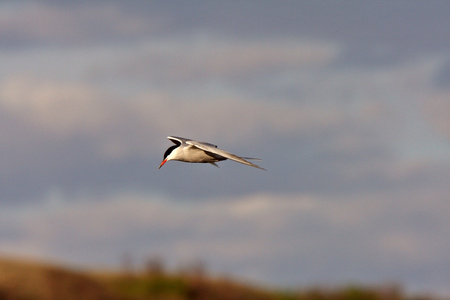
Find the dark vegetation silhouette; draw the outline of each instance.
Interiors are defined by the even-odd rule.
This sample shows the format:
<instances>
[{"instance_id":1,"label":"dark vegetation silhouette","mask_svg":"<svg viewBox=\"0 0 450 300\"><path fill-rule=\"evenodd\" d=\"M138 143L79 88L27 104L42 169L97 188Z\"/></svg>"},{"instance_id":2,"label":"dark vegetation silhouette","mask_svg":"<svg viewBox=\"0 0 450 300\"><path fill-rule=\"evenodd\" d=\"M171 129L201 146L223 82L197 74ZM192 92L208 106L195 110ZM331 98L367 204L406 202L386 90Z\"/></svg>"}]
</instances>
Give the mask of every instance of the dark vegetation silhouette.
<instances>
[{"instance_id":1,"label":"dark vegetation silhouette","mask_svg":"<svg viewBox=\"0 0 450 300\"><path fill-rule=\"evenodd\" d=\"M211 299L216 300L327 300L422 300L433 299L433 296L406 296L398 285L389 285L377 287L370 287L355 285L338 288L322 288L318 287L289 290L280 290L253 285L228 278L219 278L208 275L205 264L198 262L186 266L175 272L167 271L163 262L159 257L153 257L147 261L144 267L139 270L135 270L129 258L124 259L123 270L118 272L106 271L100 272L75 270L50 264L8 259L0 259L0 300L34 300L73 299L100 300L104 299L133 300L149 299L166 300L207 300Z\"/></svg>"}]
</instances>

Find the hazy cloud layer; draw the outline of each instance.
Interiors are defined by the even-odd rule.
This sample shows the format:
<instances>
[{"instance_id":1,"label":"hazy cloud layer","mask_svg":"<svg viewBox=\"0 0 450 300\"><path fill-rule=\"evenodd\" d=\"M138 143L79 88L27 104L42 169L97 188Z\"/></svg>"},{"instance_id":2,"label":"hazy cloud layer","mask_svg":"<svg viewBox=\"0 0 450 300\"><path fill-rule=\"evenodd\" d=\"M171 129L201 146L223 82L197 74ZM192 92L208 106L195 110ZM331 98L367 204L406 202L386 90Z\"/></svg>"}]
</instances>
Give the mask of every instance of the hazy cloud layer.
<instances>
[{"instance_id":1,"label":"hazy cloud layer","mask_svg":"<svg viewBox=\"0 0 450 300\"><path fill-rule=\"evenodd\" d=\"M213 198L204 203L180 203L179 199L131 194L119 194L101 199L80 198L69 202L61 195L54 193L48 196L43 205L22 213L2 211L2 218L8 226L2 226L2 251L18 251L27 255L64 260L74 264L108 266L127 253L133 253L134 259L152 255L162 255L175 267L179 264L200 260L208 264L214 272L234 274L265 282L276 282L281 284L312 283L336 284L343 281L384 282L404 277L413 272L416 277L410 282L415 289L424 288L433 283L443 287L448 259L449 244L441 237L449 232L446 227L448 214L444 211L435 211L434 206L446 205L446 197L434 196L433 191L425 190L421 194L387 193L382 199L376 194L359 193L345 199L333 197L323 198L313 194L255 194L234 198ZM430 270L424 266L445 262L441 266ZM422 197L431 197L430 201L424 202ZM333 269L332 273L319 271Z\"/></svg>"},{"instance_id":2,"label":"hazy cloud layer","mask_svg":"<svg viewBox=\"0 0 450 300\"><path fill-rule=\"evenodd\" d=\"M43 46L47 44L76 46L80 44L96 42L100 39L102 41L112 41L118 38L126 40L131 40L142 34L150 34L164 24L164 20L155 15L150 18L128 13L116 4L104 2L76 5L65 5L48 3L42 2L11 2L2 5L0 13L0 45L7 48L26 47L32 45L39 45Z\"/></svg>"},{"instance_id":3,"label":"hazy cloud layer","mask_svg":"<svg viewBox=\"0 0 450 300\"><path fill-rule=\"evenodd\" d=\"M384 3L287 2L278 6L269 1L247 2L241 5L204 1L200 8L181 1L170 7L164 2L131 1L125 8L122 2L11 1L0 4L0 182L0 252L30 255L85 265L116 266L124 252L133 253L137 260L156 253L173 264L202 259L217 273L227 273L270 283L291 284L399 281L410 290L433 290L449 294L444 278L449 265L449 228L450 128L448 76L449 44L443 33L449 26L448 1ZM262 157L266 173L231 162L220 162L221 168L172 162L157 170L165 149L172 144L165 136L178 135L211 142L238 155Z\"/></svg>"},{"instance_id":4,"label":"hazy cloud layer","mask_svg":"<svg viewBox=\"0 0 450 300\"><path fill-rule=\"evenodd\" d=\"M0 13L0 44L6 46L27 46L31 44L51 43L76 45L81 42L127 41L139 39L147 35L166 36L170 34L183 35L191 31L216 32L221 35L270 37L279 36L313 37L326 40L341 41L353 46L353 61L365 64L369 61L380 64L385 59L402 58L401 51L408 56L429 51L446 51L449 45L445 33L449 25L448 12L450 4L446 0L436 1L431 5L403 0L387 4L382 2L364 3L357 1L316 3L285 1L276 5L271 1L248 1L244 3L203 2L195 5L180 0L169 3L162 1L132 1L126 4L120 1L100 1L94 3L86 1L49 1L23 2L11 1L3 4Z\"/></svg>"}]
</instances>

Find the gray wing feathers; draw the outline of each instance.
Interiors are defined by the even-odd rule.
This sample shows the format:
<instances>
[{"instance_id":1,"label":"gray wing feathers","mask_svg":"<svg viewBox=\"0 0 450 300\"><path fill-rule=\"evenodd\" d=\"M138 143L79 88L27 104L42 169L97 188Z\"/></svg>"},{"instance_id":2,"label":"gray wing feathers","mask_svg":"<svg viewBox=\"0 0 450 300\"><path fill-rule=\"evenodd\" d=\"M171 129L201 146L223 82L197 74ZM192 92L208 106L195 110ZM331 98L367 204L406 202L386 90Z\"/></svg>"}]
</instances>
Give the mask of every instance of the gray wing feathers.
<instances>
[{"instance_id":1,"label":"gray wing feathers","mask_svg":"<svg viewBox=\"0 0 450 300\"><path fill-rule=\"evenodd\" d=\"M260 169L265 170L265 169L242 158L224 150L217 148L217 146L207 143L203 143L192 140L186 140L186 143L190 145L194 146L202 150L216 154L224 157L231 160L250 166Z\"/></svg>"},{"instance_id":2,"label":"gray wing feathers","mask_svg":"<svg viewBox=\"0 0 450 300\"><path fill-rule=\"evenodd\" d=\"M217 145L211 144L212 143L202 142L196 142L196 141L185 138L173 136L168 136L167 138L176 144L180 143L184 143L189 144L188 142L195 142L200 144L207 145L212 147L217 148Z\"/></svg>"},{"instance_id":3,"label":"gray wing feathers","mask_svg":"<svg viewBox=\"0 0 450 300\"><path fill-rule=\"evenodd\" d=\"M185 143L190 140L185 138L173 136L168 136L167 138L172 141L172 142L176 144Z\"/></svg>"}]
</instances>

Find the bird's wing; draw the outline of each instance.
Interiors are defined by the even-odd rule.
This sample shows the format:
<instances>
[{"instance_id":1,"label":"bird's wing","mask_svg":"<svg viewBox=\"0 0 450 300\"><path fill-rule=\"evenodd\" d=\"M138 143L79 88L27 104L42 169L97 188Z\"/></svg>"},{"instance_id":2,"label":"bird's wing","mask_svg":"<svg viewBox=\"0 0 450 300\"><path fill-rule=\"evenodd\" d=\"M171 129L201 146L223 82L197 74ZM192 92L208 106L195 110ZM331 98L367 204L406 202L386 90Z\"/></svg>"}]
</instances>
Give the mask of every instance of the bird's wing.
<instances>
[{"instance_id":1,"label":"bird's wing","mask_svg":"<svg viewBox=\"0 0 450 300\"><path fill-rule=\"evenodd\" d=\"M166 137L174 143L174 144L179 145L183 143L185 143L190 140L186 138L171 136Z\"/></svg>"},{"instance_id":2,"label":"bird's wing","mask_svg":"<svg viewBox=\"0 0 450 300\"><path fill-rule=\"evenodd\" d=\"M244 159L241 157L235 155L224 150L217 148L217 146L207 143L199 142L192 140L186 140L186 143L190 145L194 146L204 151L212 153L237 162L250 166L260 169L265 170L265 169Z\"/></svg>"},{"instance_id":3,"label":"bird's wing","mask_svg":"<svg viewBox=\"0 0 450 300\"><path fill-rule=\"evenodd\" d=\"M192 140L187 138L178 137L174 136L168 136L167 138L173 142L174 143L178 145L182 144L180 143L184 143L188 144L188 140L189 141L195 142L197 141ZM211 144L212 143L202 142L197 142L198 143L199 143L213 147L217 148L217 145Z\"/></svg>"}]
</instances>

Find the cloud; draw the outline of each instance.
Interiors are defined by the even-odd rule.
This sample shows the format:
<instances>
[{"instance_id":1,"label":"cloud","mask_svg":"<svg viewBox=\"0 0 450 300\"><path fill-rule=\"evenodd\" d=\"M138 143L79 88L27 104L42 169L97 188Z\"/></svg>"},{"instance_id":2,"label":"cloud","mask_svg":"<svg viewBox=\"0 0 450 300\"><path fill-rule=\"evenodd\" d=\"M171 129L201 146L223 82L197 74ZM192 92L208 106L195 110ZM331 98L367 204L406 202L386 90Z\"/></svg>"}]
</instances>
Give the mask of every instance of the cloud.
<instances>
[{"instance_id":1,"label":"cloud","mask_svg":"<svg viewBox=\"0 0 450 300\"><path fill-rule=\"evenodd\" d=\"M297 191L300 186L308 191L338 192L408 188L411 184L440 185L440 180L430 181L423 178L439 178L445 165L445 142L427 123L415 122L422 114L429 124L446 124L444 110L431 110L446 94L445 90L433 90L430 80L440 68L435 58L371 70L337 68L327 59L313 63L303 71L302 62L295 71L281 61L277 77L258 77L247 87L232 83L218 87L208 81L194 86L203 88L207 91L193 91L191 87L174 82L174 88L168 89L164 86L153 85L117 90L114 82L121 82L120 86L133 85L133 80L112 72L113 82L59 79L20 74L5 76L1 84L0 99L2 158L0 162L3 169L2 201L11 202L41 194L54 187L75 191L135 187L139 189L155 187L178 194L188 190L203 197L217 192L194 189L196 179L177 173L173 179L180 184L174 188L163 177L157 177L147 169L158 164L163 152L170 142L164 140L167 135L179 135L211 142L237 154L262 157L266 168L277 173L280 179L277 184L269 184L265 181L241 183L233 177L226 167L222 171L229 175L226 179L209 177L204 183L215 180L225 181L221 192L227 194L259 190ZM131 54L125 47L116 52L127 58ZM434 118L430 111L440 112L441 118ZM275 45L271 42L261 43L259 47ZM411 156L411 150L419 151L420 156ZM98 58L97 49L90 54ZM96 67L86 63L85 68ZM418 142L424 147L415 147ZM280 158L289 157L289 162ZM252 176L247 180L258 180Z\"/></svg>"},{"instance_id":2,"label":"cloud","mask_svg":"<svg viewBox=\"0 0 450 300\"><path fill-rule=\"evenodd\" d=\"M322 128L333 122L339 122L339 113L331 111L305 108L301 110L294 106L287 104L282 106L263 102L253 102L243 98L217 98L213 102L206 99L199 99L188 101L175 98L169 94L164 94L153 91L128 100L116 99L105 91L87 84L75 84L37 79L28 77L14 77L3 81L0 97L0 107L3 113L15 118L16 130L28 130L35 131L54 139L69 138L73 136L84 136L91 139L105 155L114 155L139 153L144 154L155 149L154 143L147 142L153 138L173 132L195 132L202 137L219 137L223 140L240 141L253 135L257 136L262 129L275 133L287 134L317 127Z\"/></svg>"},{"instance_id":3,"label":"cloud","mask_svg":"<svg viewBox=\"0 0 450 300\"><path fill-rule=\"evenodd\" d=\"M271 71L324 66L339 54L339 47L330 43L291 38L250 40L235 38L220 38L209 35L201 35L191 34L186 37L149 42L134 55L124 59L119 65L118 71L124 75L150 79L157 82L192 82L208 80L215 78L230 80L237 80L253 76L259 76Z\"/></svg>"},{"instance_id":4,"label":"cloud","mask_svg":"<svg viewBox=\"0 0 450 300\"><path fill-rule=\"evenodd\" d=\"M20 78L16 77L5 81L2 86L1 99L1 105L4 111L28 121L34 125L51 134L60 135L69 135L75 132L97 132L103 128L108 119L107 112L103 108L106 104L95 89L78 85L52 83L45 80L26 78ZM113 103L109 103L109 111L114 111Z\"/></svg>"},{"instance_id":5,"label":"cloud","mask_svg":"<svg viewBox=\"0 0 450 300\"><path fill-rule=\"evenodd\" d=\"M228 150L233 151L233 146L246 141L245 145L257 144L269 134L279 136L307 134L309 130L323 130L332 122L339 123L341 116L335 112L306 107L301 109L289 104L281 106L265 102L254 102L246 98L234 97L217 98L214 103L207 99L193 99L179 98L172 94L150 89L139 95L124 99L116 97L108 90L86 83L49 80L17 75L6 79L1 83L0 102L1 125L0 136L2 153L1 166L6 171L2 173L2 201L11 202L32 198L55 187L72 190L97 189L96 184L102 185L110 182L112 173L118 179L112 181L123 187L132 182L140 182L150 174L145 169L149 161L161 156L166 146L171 144L164 140L167 135L174 134L218 143ZM148 175L139 176L144 170Z\"/></svg>"},{"instance_id":6,"label":"cloud","mask_svg":"<svg viewBox=\"0 0 450 300\"><path fill-rule=\"evenodd\" d=\"M422 104L424 114L429 122L437 129L437 131L448 139L450 139L450 120L449 115L450 107L450 103L448 100L450 96L450 91L445 91L438 93L432 93L431 95L427 95L426 100Z\"/></svg>"},{"instance_id":7,"label":"cloud","mask_svg":"<svg viewBox=\"0 0 450 300\"><path fill-rule=\"evenodd\" d=\"M315 3L298 3L284 2L273 8L270 2L239 4L203 2L200 6L193 6L180 1L169 7L163 2L157 1L146 4L140 1L124 4L119 1L76 2L62 1L39 1L18 3L13 1L5 1L0 8L0 40L3 47L34 45L40 45L48 43L71 45L83 43L96 43L115 40L128 41L151 35L166 36L171 34L182 35L199 30L243 38L275 36L280 37L292 36L299 37L312 37L343 42L358 50L353 54L353 61L358 60L364 64L373 55L379 63L378 56L386 58L383 53L399 52L405 54L400 56L393 54L388 56L401 58L408 55L430 51L446 51L448 46L447 41L441 33L450 26L447 15L448 5L444 0L429 4L417 3L413 5L401 1L387 5L350 1L345 4L329 4L325 6Z\"/></svg>"},{"instance_id":8,"label":"cloud","mask_svg":"<svg viewBox=\"0 0 450 300\"><path fill-rule=\"evenodd\" d=\"M132 39L140 35L151 33L155 30L159 29L164 20L161 16L155 15L149 18L138 14L131 14L116 4L106 3L98 3L91 5L67 5L51 3L41 2L16 3L2 4L0 11L0 44L4 47L23 47L29 45L61 44L74 45L81 43L114 40L115 38Z\"/></svg>"},{"instance_id":9,"label":"cloud","mask_svg":"<svg viewBox=\"0 0 450 300\"><path fill-rule=\"evenodd\" d=\"M10 234L0 236L0 248L2 252L15 252L47 258L59 259L79 264L118 265L121 255L126 252L134 253L140 259L157 254L169 261L181 263L202 259L216 272L228 272L254 280L268 282L275 280L282 284L307 284L321 282L341 284L351 281L374 281L399 280L413 286L432 284L436 274L429 271L428 266L445 262L450 245L444 237L446 233L447 213L438 208L445 204L445 197L430 197L427 190L420 193L390 193L383 195L358 193L344 198L323 197L313 194L256 194L227 198L212 198L199 203L155 195L124 193L93 199L89 196L70 201L64 196L56 194L49 196L43 204L29 209L27 213L1 211L2 216L9 220ZM434 283L444 289L445 285L442 280ZM412 271L417 275L413 280L407 275ZM328 271L331 267L336 271L332 274ZM444 275L443 269L437 273Z\"/></svg>"}]
</instances>

